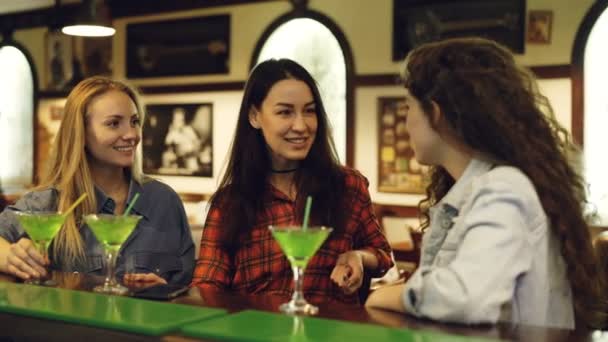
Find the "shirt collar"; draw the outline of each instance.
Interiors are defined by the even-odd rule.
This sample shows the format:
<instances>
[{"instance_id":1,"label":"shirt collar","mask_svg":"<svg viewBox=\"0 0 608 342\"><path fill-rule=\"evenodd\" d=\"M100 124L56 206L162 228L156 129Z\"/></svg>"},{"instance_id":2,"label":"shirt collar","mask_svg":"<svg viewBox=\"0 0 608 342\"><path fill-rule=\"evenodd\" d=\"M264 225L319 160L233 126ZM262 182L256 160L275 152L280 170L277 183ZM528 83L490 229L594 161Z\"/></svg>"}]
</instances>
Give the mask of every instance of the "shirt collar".
<instances>
[{"instance_id":1,"label":"shirt collar","mask_svg":"<svg viewBox=\"0 0 608 342\"><path fill-rule=\"evenodd\" d=\"M116 207L115 201L104 193L99 187L94 186L97 203L97 212L100 213L114 214L114 211ZM127 203L130 203L135 194L139 193L141 194L144 188L136 181L132 178L130 178L129 190L128 192ZM142 216L147 218L144 201L140 197L131 209L131 213Z\"/></svg>"},{"instance_id":2,"label":"shirt collar","mask_svg":"<svg viewBox=\"0 0 608 342\"><path fill-rule=\"evenodd\" d=\"M467 192L470 190L470 185L477 176L484 174L488 171L493 168L494 164L488 161L476 158L472 158L462 175L438 204L437 206L442 206L446 205L458 210L459 210L466 199Z\"/></svg>"},{"instance_id":3,"label":"shirt collar","mask_svg":"<svg viewBox=\"0 0 608 342\"><path fill-rule=\"evenodd\" d=\"M284 193L269 182L268 181L269 196L267 200L271 201L276 200L281 200L289 202L295 202L292 200Z\"/></svg>"}]
</instances>

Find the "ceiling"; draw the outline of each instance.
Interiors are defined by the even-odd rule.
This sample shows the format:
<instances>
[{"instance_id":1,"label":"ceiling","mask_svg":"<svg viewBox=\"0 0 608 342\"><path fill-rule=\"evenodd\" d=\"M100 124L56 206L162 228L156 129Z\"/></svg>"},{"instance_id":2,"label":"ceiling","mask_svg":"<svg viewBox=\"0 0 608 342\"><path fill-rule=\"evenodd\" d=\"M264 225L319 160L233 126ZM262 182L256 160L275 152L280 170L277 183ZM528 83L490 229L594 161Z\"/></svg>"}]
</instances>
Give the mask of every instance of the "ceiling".
<instances>
[{"instance_id":1,"label":"ceiling","mask_svg":"<svg viewBox=\"0 0 608 342\"><path fill-rule=\"evenodd\" d=\"M250 4L258 2L275 1L305 2L308 0L92 0L95 1L104 1L109 8L112 18L117 18L188 10L209 7L224 6L242 4ZM0 28L4 30L9 29L17 29L42 25L47 21L49 16L53 16L57 13L54 8L56 4L56 0L0 0ZM68 15L78 8L77 4L81 3L84 0L58 0L61 6L61 11L64 15ZM146 6L141 5L145 1Z\"/></svg>"},{"instance_id":2,"label":"ceiling","mask_svg":"<svg viewBox=\"0 0 608 342\"><path fill-rule=\"evenodd\" d=\"M56 0L23 0L19 1L13 0L0 0L0 14L7 14L20 12L24 12L46 8L54 6ZM78 0L61 0L61 4L69 4L81 2Z\"/></svg>"}]
</instances>

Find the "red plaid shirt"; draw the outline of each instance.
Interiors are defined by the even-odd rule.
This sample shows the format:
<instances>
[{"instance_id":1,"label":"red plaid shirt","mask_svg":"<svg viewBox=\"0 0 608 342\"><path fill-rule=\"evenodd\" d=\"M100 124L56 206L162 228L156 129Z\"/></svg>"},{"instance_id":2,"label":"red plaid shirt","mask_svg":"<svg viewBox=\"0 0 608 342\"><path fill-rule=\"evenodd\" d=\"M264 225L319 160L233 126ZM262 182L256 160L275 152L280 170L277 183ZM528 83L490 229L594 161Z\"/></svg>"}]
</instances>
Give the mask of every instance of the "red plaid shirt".
<instances>
[{"instance_id":1,"label":"red plaid shirt","mask_svg":"<svg viewBox=\"0 0 608 342\"><path fill-rule=\"evenodd\" d=\"M232 261L228 253L220 245L222 211L218 207L212 206L208 214L200 245L200 252L193 278L192 285L230 290L248 294L268 294L291 295L293 288L293 275L289 262L267 228L271 225L296 225L301 223L296 221L296 204L276 188L268 186L271 196L266 196L265 211L258 214L256 224L246 238L242 240ZM354 198L351 214L346 221L346 229L339 236L333 232L308 264L303 281L303 288L306 298L313 302L323 302L329 299L349 303L359 303L357 293L347 295L329 278L340 254L352 250L366 250L375 254L378 260L378 267L371 275L375 277L382 276L392 265L389 245L381 230L372 208L367 179L358 172L351 169L344 169L346 175L347 195Z\"/></svg>"}]
</instances>

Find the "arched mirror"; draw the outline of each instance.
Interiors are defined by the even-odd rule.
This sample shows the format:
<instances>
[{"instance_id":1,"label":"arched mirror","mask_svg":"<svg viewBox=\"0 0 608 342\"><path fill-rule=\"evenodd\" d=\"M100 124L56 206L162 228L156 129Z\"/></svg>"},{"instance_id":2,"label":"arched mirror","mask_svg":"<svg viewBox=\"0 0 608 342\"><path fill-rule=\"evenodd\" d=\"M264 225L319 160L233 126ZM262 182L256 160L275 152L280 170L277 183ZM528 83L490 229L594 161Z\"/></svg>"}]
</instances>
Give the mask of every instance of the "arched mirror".
<instances>
[{"instance_id":1,"label":"arched mirror","mask_svg":"<svg viewBox=\"0 0 608 342\"><path fill-rule=\"evenodd\" d=\"M574 127L579 126L579 141L583 143L584 149L584 171L589 190L589 200L593 210L597 212L596 221L592 224L608 226L608 155L605 150L608 145L608 136L605 132L608 128L608 93L605 86L605 82L608 77L608 45L605 40L608 35L608 1L597 1L588 12L577 35L573 53L574 76L573 81L573 113L579 113L578 123L573 122Z\"/></svg>"},{"instance_id":2,"label":"arched mirror","mask_svg":"<svg viewBox=\"0 0 608 342\"><path fill-rule=\"evenodd\" d=\"M330 123L338 155L343 164L352 162L352 148L349 139L352 134L352 119L350 114L352 106L349 101L352 97L350 83L352 64L350 49L340 30L325 17L313 11L306 11L297 15L291 14L280 18L267 29L256 49L253 60L252 67L265 60L273 58L287 58L297 61L310 72L318 84Z\"/></svg>"},{"instance_id":3,"label":"arched mirror","mask_svg":"<svg viewBox=\"0 0 608 342\"><path fill-rule=\"evenodd\" d=\"M8 193L21 191L32 184L34 165L34 117L35 73L30 59L19 45L10 41L3 41L0 46L0 102L0 189Z\"/></svg>"}]
</instances>

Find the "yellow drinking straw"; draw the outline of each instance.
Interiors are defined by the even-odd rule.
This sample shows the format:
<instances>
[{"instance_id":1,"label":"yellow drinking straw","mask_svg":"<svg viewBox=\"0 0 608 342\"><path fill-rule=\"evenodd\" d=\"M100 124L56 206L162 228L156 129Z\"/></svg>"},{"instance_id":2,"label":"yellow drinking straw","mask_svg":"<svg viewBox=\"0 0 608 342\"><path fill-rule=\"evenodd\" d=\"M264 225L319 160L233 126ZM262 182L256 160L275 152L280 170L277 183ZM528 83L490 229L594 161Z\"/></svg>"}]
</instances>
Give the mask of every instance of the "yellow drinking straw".
<instances>
[{"instance_id":1,"label":"yellow drinking straw","mask_svg":"<svg viewBox=\"0 0 608 342\"><path fill-rule=\"evenodd\" d=\"M306 230L308 225L309 218L312 202L312 198L311 196L307 196L303 221L302 228L304 230Z\"/></svg>"},{"instance_id":2,"label":"yellow drinking straw","mask_svg":"<svg viewBox=\"0 0 608 342\"><path fill-rule=\"evenodd\" d=\"M128 216L135 203L140 195L140 193L136 193L129 204L127 208L123 214L124 217Z\"/></svg>"},{"instance_id":3,"label":"yellow drinking straw","mask_svg":"<svg viewBox=\"0 0 608 342\"><path fill-rule=\"evenodd\" d=\"M67 217L75 208L77 206L87 197L87 193L83 193L65 212L63 214L64 217Z\"/></svg>"}]
</instances>

